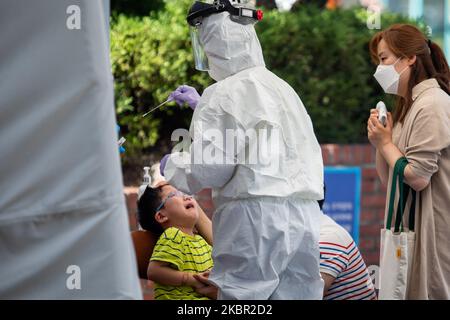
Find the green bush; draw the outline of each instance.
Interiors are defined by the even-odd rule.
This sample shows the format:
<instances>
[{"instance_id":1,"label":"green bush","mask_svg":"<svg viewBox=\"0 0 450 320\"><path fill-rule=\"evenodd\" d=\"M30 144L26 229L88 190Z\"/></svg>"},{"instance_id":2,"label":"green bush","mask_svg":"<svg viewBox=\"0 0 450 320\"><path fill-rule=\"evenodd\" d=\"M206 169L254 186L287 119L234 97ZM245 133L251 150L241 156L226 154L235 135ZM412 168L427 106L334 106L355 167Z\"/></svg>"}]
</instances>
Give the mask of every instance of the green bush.
<instances>
[{"instance_id":1,"label":"green bush","mask_svg":"<svg viewBox=\"0 0 450 320\"><path fill-rule=\"evenodd\" d=\"M172 102L142 119L142 114L167 99L171 91L179 85L186 83L197 88L200 93L212 82L208 74L199 72L194 69L189 33L185 17L190 0L182 0L172 1L168 0L163 11L153 12L147 17L130 17L123 15L117 15L111 22L111 60L115 84L115 90L116 112L122 135L127 138L125 159L136 156L154 146L168 146L173 129L180 128L188 128L192 112L190 108L180 108ZM157 143L159 139L163 144Z\"/></svg>"},{"instance_id":2,"label":"green bush","mask_svg":"<svg viewBox=\"0 0 450 320\"><path fill-rule=\"evenodd\" d=\"M320 143L354 143L367 141L365 130L369 110L378 100L387 98L372 76L376 67L371 64L368 49L369 41L375 30L367 30L365 11L360 9L328 11L306 6L302 11L290 12L266 11L265 19L256 25L263 48L267 67L289 83L297 92L311 115ZM152 13L146 17L128 17L124 15L114 16L111 23L111 56L115 85L115 96L118 121L127 140L126 145L125 162L142 154L154 153L158 156L168 151L171 134L175 128L188 128L192 114L189 108L180 108L172 103L144 118L140 115L167 99L172 90L184 83L194 86L200 93L212 82L207 73L195 71L188 28L185 18L191 0L167 1L162 11ZM406 20L392 13L382 17L382 27Z\"/></svg>"}]
</instances>

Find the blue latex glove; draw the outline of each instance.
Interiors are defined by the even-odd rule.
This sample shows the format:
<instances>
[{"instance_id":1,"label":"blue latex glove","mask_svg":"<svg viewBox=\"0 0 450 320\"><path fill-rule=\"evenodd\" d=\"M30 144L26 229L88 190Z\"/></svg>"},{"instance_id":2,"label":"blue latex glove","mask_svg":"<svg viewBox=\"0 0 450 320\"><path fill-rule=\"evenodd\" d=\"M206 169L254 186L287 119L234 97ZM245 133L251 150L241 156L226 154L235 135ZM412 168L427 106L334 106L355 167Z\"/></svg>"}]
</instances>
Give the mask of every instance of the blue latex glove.
<instances>
[{"instance_id":1,"label":"blue latex glove","mask_svg":"<svg viewBox=\"0 0 450 320\"><path fill-rule=\"evenodd\" d=\"M164 173L165 167L167 163L168 157L169 159L170 154L167 154L161 159L160 164L160 173L164 178Z\"/></svg>"},{"instance_id":2,"label":"blue latex glove","mask_svg":"<svg viewBox=\"0 0 450 320\"><path fill-rule=\"evenodd\" d=\"M196 89L190 86L186 85L181 85L174 91L170 94L169 99L173 99L180 106L181 106L185 103L187 103L194 111L196 107L200 98L200 96L196 90Z\"/></svg>"}]
</instances>

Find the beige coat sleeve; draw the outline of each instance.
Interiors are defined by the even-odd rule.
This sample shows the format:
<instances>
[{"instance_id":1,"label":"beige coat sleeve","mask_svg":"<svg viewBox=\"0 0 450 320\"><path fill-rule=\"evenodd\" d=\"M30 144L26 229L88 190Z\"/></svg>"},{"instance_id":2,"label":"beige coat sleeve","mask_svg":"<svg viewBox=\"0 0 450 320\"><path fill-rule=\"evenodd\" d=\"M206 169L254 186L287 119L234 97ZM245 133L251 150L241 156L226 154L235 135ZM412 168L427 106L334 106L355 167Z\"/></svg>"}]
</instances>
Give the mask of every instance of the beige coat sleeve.
<instances>
[{"instance_id":1,"label":"beige coat sleeve","mask_svg":"<svg viewBox=\"0 0 450 320\"><path fill-rule=\"evenodd\" d=\"M441 155L441 151L450 145L450 122L442 104L436 102L432 96L424 101L424 105L419 109L414 118L408 143L405 151L405 155L409 162L414 173L417 175L429 180L433 174L438 171L439 165L439 159Z\"/></svg>"}]
</instances>

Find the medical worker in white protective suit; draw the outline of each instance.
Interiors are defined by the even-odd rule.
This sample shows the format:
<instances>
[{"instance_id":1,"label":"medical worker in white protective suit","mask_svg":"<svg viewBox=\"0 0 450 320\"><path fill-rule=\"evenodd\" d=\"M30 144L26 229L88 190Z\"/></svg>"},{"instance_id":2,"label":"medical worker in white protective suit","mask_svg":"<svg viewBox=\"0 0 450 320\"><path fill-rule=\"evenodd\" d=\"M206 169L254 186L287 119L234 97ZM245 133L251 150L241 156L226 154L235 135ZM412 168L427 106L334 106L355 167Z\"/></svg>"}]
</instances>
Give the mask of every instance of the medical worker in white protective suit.
<instances>
[{"instance_id":1,"label":"medical worker in white protective suit","mask_svg":"<svg viewBox=\"0 0 450 320\"><path fill-rule=\"evenodd\" d=\"M112 78L109 60L107 33L101 0L2 0L0 4L0 193L0 299L142 299L124 200L114 110Z\"/></svg>"},{"instance_id":2,"label":"medical worker in white protective suit","mask_svg":"<svg viewBox=\"0 0 450 320\"><path fill-rule=\"evenodd\" d=\"M321 213L316 200L323 199L323 165L320 147L315 136L310 118L297 94L288 84L266 69L261 48L253 24L262 17L260 11L244 7L240 8L225 0L211 4L196 1L190 11L188 21L192 28L193 45L198 68L207 68L210 76L217 82L206 89L197 103L195 89L184 85L170 95L179 103L186 102L195 108L190 130L193 140L189 152L175 152L163 158L161 169L169 183L185 192L195 193L204 188L211 187L216 208L213 218L214 247L213 252L214 267L208 279L219 288L218 299L322 299L323 283L319 271L319 249L318 245L320 218ZM227 148L232 138L226 135L227 130L236 133L235 148Z\"/></svg>"}]
</instances>

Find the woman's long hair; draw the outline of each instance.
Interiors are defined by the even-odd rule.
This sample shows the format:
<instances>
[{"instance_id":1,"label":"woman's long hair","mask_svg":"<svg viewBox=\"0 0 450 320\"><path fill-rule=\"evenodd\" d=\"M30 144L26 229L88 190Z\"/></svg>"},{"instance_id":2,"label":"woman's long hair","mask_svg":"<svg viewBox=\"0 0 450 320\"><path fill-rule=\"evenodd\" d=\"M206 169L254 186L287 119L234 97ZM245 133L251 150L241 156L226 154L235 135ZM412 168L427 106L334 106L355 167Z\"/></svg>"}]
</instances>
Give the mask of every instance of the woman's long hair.
<instances>
[{"instance_id":1,"label":"woman's long hair","mask_svg":"<svg viewBox=\"0 0 450 320\"><path fill-rule=\"evenodd\" d=\"M396 106L393 115L394 124L398 122L403 123L405 117L412 105L412 89L418 84L423 81L435 77L443 91L450 95L450 70L444 54L441 48L435 43L427 39L423 33L413 25L405 24L394 24L387 29L376 34L372 38L369 46L373 62L379 65L378 48L379 43L383 38L390 49L397 57L406 58L411 58L415 55L417 58L415 63L411 67L411 74L407 89L407 94L405 98L398 96Z\"/></svg>"}]
</instances>

